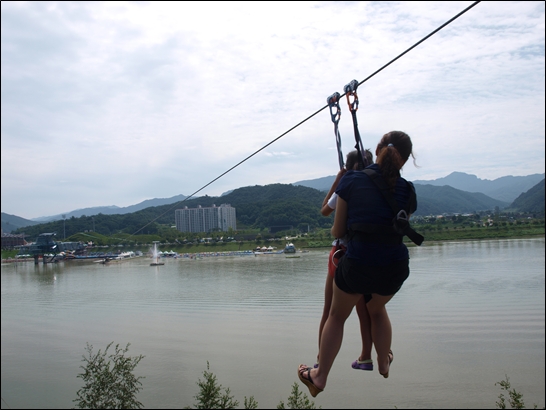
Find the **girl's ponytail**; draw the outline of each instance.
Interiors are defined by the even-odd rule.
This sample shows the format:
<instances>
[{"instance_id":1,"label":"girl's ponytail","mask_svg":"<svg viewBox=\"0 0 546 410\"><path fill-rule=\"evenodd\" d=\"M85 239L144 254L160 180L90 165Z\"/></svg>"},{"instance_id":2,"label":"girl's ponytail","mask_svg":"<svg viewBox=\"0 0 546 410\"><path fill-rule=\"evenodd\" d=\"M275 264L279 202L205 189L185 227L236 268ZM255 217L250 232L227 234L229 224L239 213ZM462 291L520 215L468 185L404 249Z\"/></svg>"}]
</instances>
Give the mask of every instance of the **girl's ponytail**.
<instances>
[{"instance_id":1,"label":"girl's ponytail","mask_svg":"<svg viewBox=\"0 0 546 410\"><path fill-rule=\"evenodd\" d=\"M383 176L389 186L394 190L397 180L400 176L400 170L407 161L410 155L413 157L412 148L412 143L410 137L405 133L401 131L391 131L383 136L376 149L377 163L381 170Z\"/></svg>"}]
</instances>

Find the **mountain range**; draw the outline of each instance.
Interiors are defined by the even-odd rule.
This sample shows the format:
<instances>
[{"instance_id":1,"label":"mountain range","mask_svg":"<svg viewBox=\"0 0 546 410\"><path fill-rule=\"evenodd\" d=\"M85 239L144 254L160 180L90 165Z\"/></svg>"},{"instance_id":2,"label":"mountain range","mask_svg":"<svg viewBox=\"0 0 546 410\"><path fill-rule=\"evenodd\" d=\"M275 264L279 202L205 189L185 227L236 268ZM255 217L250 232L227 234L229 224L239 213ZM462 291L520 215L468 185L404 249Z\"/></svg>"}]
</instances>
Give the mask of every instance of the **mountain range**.
<instances>
[{"instance_id":1,"label":"mountain range","mask_svg":"<svg viewBox=\"0 0 546 410\"><path fill-rule=\"evenodd\" d=\"M473 175L455 172L446 177L430 181L414 181L418 199L418 211L414 214L423 216L447 213L467 213L496 209L529 212L544 212L544 174L535 174L525 177L503 177L493 181L482 180ZM205 203L230 203L237 208L237 218L246 225L251 225L267 217L259 214L260 207L254 207L261 197L265 195L268 201L291 201L300 194L313 198L319 208L325 192L329 189L336 176L330 176L312 180L296 182L288 185L278 184L240 188L226 193L219 198L209 197L193 198L184 205L197 206L201 201L203 206L210 206ZM168 205L175 204L185 199L185 195L178 195L171 198L158 198L147 200L135 205L124 207L109 206L80 209L64 214L66 218L99 215L117 215L130 214L154 207L159 210ZM28 220L14 215L2 213L2 232L10 232L16 229L64 219L59 215ZM252 216L243 212L247 203L254 205ZM504 200L490 196L482 191L505 198ZM446 184L446 182L458 186L459 188ZM305 192L299 193L298 186ZM266 206L261 202L261 209ZM271 192L276 194L271 198ZM463 186L468 189L462 191ZM291 186L296 189L287 189ZM315 196L314 191L319 191ZM313 187L311 191L306 190Z\"/></svg>"},{"instance_id":2,"label":"mountain range","mask_svg":"<svg viewBox=\"0 0 546 410\"><path fill-rule=\"evenodd\" d=\"M534 174L526 176L507 176L498 178L494 180L480 179L475 175L458 172L453 172L447 176L433 180L417 180L411 181L416 185L449 186L456 189L468 192L483 194L497 200L510 203L516 199L520 194L528 190L545 178L545 174ZM329 176L316 179L299 181L292 184L295 185L301 185L314 188L323 191L328 191L336 177L334 176Z\"/></svg>"},{"instance_id":3,"label":"mountain range","mask_svg":"<svg viewBox=\"0 0 546 410\"><path fill-rule=\"evenodd\" d=\"M184 200L187 197L183 195L179 195L169 198L156 198L143 201L137 204L124 207L119 207L114 205L110 206L103 206L78 209L64 214L34 218L31 220L39 223L63 219L68 219L72 217L79 217L84 215L88 216L97 215L100 213L107 215L124 214L136 212L149 207L171 204Z\"/></svg>"},{"instance_id":4,"label":"mountain range","mask_svg":"<svg viewBox=\"0 0 546 410\"><path fill-rule=\"evenodd\" d=\"M450 186L457 189L469 192L479 192L498 200L511 203L522 193L527 191L533 187L545 178L545 174L534 174L527 176L507 176L491 180L481 179L474 175L458 172L454 172L447 176L431 181L416 180L412 183L421 185L428 184L436 186Z\"/></svg>"}]
</instances>

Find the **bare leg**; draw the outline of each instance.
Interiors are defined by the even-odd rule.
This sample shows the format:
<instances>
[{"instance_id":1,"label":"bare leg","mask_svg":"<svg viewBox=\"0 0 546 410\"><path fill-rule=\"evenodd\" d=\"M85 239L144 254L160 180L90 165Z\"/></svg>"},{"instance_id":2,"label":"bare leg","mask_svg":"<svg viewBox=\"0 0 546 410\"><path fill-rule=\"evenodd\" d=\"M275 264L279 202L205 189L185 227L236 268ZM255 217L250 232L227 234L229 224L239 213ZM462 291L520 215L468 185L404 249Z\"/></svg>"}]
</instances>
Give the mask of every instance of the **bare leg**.
<instances>
[{"instance_id":1,"label":"bare leg","mask_svg":"<svg viewBox=\"0 0 546 410\"><path fill-rule=\"evenodd\" d=\"M345 322L361 295L359 294L349 294L340 290L334 282L333 285L333 298L329 316L324 327L321 338L321 343L319 349L319 367L316 369L312 369L310 373L316 387L324 390L328 375L335 359L340 349L343 337L343 331Z\"/></svg>"},{"instance_id":2,"label":"bare leg","mask_svg":"<svg viewBox=\"0 0 546 410\"><path fill-rule=\"evenodd\" d=\"M367 302L367 307L371 321L371 332L377 355L378 369L381 375L389 372L389 352L391 348L392 336L392 329L390 320L385 305L394 295L384 296L373 293L371 301Z\"/></svg>"},{"instance_id":3,"label":"bare leg","mask_svg":"<svg viewBox=\"0 0 546 410\"><path fill-rule=\"evenodd\" d=\"M371 321L367 307L363 295L358 301L356 305L356 310L359 318L361 335L362 341L362 350L358 360L363 361L371 358L371 353L373 341L372 340L371 325Z\"/></svg>"},{"instance_id":4,"label":"bare leg","mask_svg":"<svg viewBox=\"0 0 546 410\"><path fill-rule=\"evenodd\" d=\"M318 345L320 350L321 339L323 330L329 314L332 301L333 291L333 277L327 274L325 285L324 300L324 304L323 313L319 327L319 332ZM319 358L319 356L317 353L317 363Z\"/></svg>"}]
</instances>

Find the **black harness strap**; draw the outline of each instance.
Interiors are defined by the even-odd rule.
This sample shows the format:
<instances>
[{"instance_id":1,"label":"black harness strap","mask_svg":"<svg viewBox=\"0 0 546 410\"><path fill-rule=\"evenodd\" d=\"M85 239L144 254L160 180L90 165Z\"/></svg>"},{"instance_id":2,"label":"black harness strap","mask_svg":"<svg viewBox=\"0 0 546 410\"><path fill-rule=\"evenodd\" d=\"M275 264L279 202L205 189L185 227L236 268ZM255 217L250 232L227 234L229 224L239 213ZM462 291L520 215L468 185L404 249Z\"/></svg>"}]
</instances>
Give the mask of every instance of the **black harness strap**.
<instances>
[{"instance_id":1,"label":"black harness strap","mask_svg":"<svg viewBox=\"0 0 546 410\"><path fill-rule=\"evenodd\" d=\"M409 221L409 212L415 208L416 200L416 195L413 186L406 181L407 184L410 189L410 197L404 209L400 209L389 187L384 179L375 171L371 169L366 169L362 171L367 174L378 188L388 203L394 214L393 222L392 226L368 224L352 224L350 228L352 237L357 240L362 240L368 242L396 244L402 242L402 238L405 234L414 243L419 246L423 243L424 237L411 228Z\"/></svg>"},{"instance_id":2,"label":"black harness strap","mask_svg":"<svg viewBox=\"0 0 546 410\"><path fill-rule=\"evenodd\" d=\"M340 93L336 92L328 97L327 101L330 111L331 118L334 125L334 131L336 139L336 143L338 155L338 159L341 170L344 166L344 160L341 147L341 137L339 131L338 124L340 119L341 111L339 105ZM332 111L335 107L336 111Z\"/></svg>"}]
</instances>

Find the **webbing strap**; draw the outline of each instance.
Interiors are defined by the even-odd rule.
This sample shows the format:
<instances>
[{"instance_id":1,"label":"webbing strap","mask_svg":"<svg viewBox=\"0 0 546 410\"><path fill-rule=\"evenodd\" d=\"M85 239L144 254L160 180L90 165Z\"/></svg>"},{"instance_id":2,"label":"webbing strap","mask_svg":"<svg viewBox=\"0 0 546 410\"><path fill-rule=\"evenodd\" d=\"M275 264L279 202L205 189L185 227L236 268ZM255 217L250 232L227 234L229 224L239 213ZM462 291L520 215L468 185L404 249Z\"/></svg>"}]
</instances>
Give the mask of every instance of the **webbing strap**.
<instances>
[{"instance_id":1,"label":"webbing strap","mask_svg":"<svg viewBox=\"0 0 546 410\"><path fill-rule=\"evenodd\" d=\"M358 87L358 83L357 80L352 80L349 84L345 85L344 90L350 110L352 115L355 138L356 143L355 147L358 152L360 158L364 168L370 165L365 155L365 153L358 128L356 113L358 106L359 101L356 91ZM351 96L353 100L351 102Z\"/></svg>"},{"instance_id":2,"label":"webbing strap","mask_svg":"<svg viewBox=\"0 0 546 410\"><path fill-rule=\"evenodd\" d=\"M416 244L420 246L424 240L424 237L411 228L409 224L409 217L407 212L411 210L401 209L392 194L389 187L384 179L375 171L371 169L365 169L363 172L367 174L373 181L389 204L395 216L393 227L396 232L402 235L405 235ZM410 198L407 205L410 205L416 199L412 197L415 194L411 186L406 182L410 189Z\"/></svg>"},{"instance_id":3,"label":"webbing strap","mask_svg":"<svg viewBox=\"0 0 546 410\"><path fill-rule=\"evenodd\" d=\"M371 169L367 169L363 171L372 179L372 180L379 189L389 204L395 215L399 212L400 208L399 208L398 204L393 197L390 192L390 188L387 184L385 180L375 171Z\"/></svg>"},{"instance_id":4,"label":"webbing strap","mask_svg":"<svg viewBox=\"0 0 546 410\"><path fill-rule=\"evenodd\" d=\"M340 94L336 92L328 97L327 101L330 111L331 118L334 125L334 133L336 138L336 142L338 157L339 165L342 170L344 166L344 160L342 152L341 143L341 137L339 131L338 125L341 115L341 111L339 105ZM335 107L335 113L333 110Z\"/></svg>"}]
</instances>

